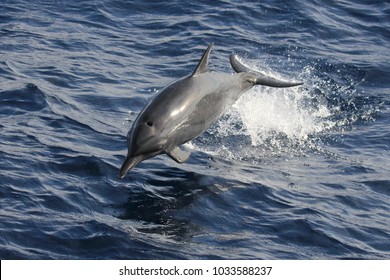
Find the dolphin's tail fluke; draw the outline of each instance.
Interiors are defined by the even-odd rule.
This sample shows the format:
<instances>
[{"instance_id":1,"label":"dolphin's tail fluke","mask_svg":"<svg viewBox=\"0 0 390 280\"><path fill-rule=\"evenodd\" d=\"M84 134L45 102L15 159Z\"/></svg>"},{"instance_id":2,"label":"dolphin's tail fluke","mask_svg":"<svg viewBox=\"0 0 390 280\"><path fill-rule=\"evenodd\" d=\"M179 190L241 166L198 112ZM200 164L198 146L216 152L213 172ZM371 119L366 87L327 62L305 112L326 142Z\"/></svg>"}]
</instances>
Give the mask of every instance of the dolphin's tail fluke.
<instances>
[{"instance_id":1,"label":"dolphin's tail fluke","mask_svg":"<svg viewBox=\"0 0 390 280\"><path fill-rule=\"evenodd\" d=\"M255 70L251 69L245 65L239 60L238 55L234 54L231 54L230 57L230 62L232 67L235 71L235 72L239 73L244 72L255 72Z\"/></svg>"},{"instance_id":2,"label":"dolphin's tail fluke","mask_svg":"<svg viewBox=\"0 0 390 280\"><path fill-rule=\"evenodd\" d=\"M262 85L266 86L283 88L284 87L289 87L298 86L303 84L303 82L293 82L281 80L268 76L265 75L261 73L256 73L255 75L254 84L257 85Z\"/></svg>"},{"instance_id":3,"label":"dolphin's tail fluke","mask_svg":"<svg viewBox=\"0 0 390 280\"><path fill-rule=\"evenodd\" d=\"M261 85L273 87L289 87L301 85L304 83L302 82L292 82L280 80L276 78L270 76L266 76L266 75L262 73L252 69L248 67L241 62L236 54L232 54L230 57L230 62L232 67L237 73L241 73L243 72L253 74L248 76L248 78L253 84L257 85Z\"/></svg>"}]
</instances>

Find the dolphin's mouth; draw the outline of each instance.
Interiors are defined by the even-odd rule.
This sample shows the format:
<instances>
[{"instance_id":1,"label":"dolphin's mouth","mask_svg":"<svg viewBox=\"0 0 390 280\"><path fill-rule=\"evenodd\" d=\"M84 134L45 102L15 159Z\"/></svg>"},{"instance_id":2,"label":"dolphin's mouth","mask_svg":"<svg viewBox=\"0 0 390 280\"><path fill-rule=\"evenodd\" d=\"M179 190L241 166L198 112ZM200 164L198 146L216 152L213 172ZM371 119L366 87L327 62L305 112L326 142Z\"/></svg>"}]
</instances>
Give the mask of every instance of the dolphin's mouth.
<instances>
[{"instance_id":1,"label":"dolphin's mouth","mask_svg":"<svg viewBox=\"0 0 390 280\"><path fill-rule=\"evenodd\" d=\"M125 176L128 172L130 170L137 164L143 160L145 158L142 156L137 156L133 157L127 157L120 170L119 174L119 178L121 179L125 177Z\"/></svg>"},{"instance_id":2,"label":"dolphin's mouth","mask_svg":"<svg viewBox=\"0 0 390 280\"><path fill-rule=\"evenodd\" d=\"M141 154L136 156L130 157L132 156L127 156L127 157L121 168L119 173L119 177L120 179L124 178L127 173L139 163L144 160L151 158L162 153L162 151L158 151L147 154Z\"/></svg>"}]
</instances>

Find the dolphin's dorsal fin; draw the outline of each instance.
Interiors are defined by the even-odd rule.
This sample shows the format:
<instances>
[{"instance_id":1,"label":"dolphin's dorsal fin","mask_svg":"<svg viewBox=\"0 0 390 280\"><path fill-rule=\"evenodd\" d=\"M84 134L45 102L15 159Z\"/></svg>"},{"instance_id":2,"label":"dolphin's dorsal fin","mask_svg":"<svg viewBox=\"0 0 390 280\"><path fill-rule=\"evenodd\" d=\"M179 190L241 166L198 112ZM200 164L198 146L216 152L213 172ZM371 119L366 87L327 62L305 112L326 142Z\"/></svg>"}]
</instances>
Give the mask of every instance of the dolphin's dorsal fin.
<instances>
[{"instance_id":1,"label":"dolphin's dorsal fin","mask_svg":"<svg viewBox=\"0 0 390 280\"><path fill-rule=\"evenodd\" d=\"M205 51L195 70L192 75L193 76L197 75L198 74L204 73L209 71L208 66L208 62L210 53L212 48L214 44L212 42Z\"/></svg>"}]
</instances>

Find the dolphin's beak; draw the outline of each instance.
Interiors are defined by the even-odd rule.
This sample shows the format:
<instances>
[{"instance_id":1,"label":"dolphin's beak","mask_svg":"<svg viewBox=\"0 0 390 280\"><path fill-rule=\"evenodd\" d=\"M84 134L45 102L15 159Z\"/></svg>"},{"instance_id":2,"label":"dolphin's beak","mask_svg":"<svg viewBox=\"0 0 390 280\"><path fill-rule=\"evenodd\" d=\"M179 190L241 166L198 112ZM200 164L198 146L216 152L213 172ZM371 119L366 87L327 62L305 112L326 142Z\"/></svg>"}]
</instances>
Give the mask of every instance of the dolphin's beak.
<instances>
[{"instance_id":1,"label":"dolphin's beak","mask_svg":"<svg viewBox=\"0 0 390 280\"><path fill-rule=\"evenodd\" d=\"M120 170L119 177L120 179L124 178L128 171L130 170L137 164L144 159L142 158L144 157L140 156L130 157L128 156L122 166Z\"/></svg>"}]
</instances>

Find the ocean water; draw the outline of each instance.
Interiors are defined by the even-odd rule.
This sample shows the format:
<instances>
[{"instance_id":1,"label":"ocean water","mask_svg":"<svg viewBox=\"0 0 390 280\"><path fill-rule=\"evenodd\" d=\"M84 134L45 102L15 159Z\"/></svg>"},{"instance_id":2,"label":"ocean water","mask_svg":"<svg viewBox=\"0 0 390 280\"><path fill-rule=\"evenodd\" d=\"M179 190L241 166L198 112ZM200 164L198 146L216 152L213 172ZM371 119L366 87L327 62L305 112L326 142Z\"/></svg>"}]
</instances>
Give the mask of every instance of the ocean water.
<instances>
[{"instance_id":1,"label":"ocean water","mask_svg":"<svg viewBox=\"0 0 390 280\"><path fill-rule=\"evenodd\" d=\"M0 259L390 259L390 3L386 1L313 1L221 1L176 1L72 0L5 1L0 6ZM215 42L210 61L212 70L233 73L228 58L232 52L239 53L246 64L257 70L288 79L304 81L304 86L282 89L256 87L244 94L226 114L204 134L185 145L193 152L188 162L181 165L164 155L142 162L123 179L118 179L118 172L127 152L126 133L147 101L169 83L192 72L207 45Z\"/></svg>"}]
</instances>

